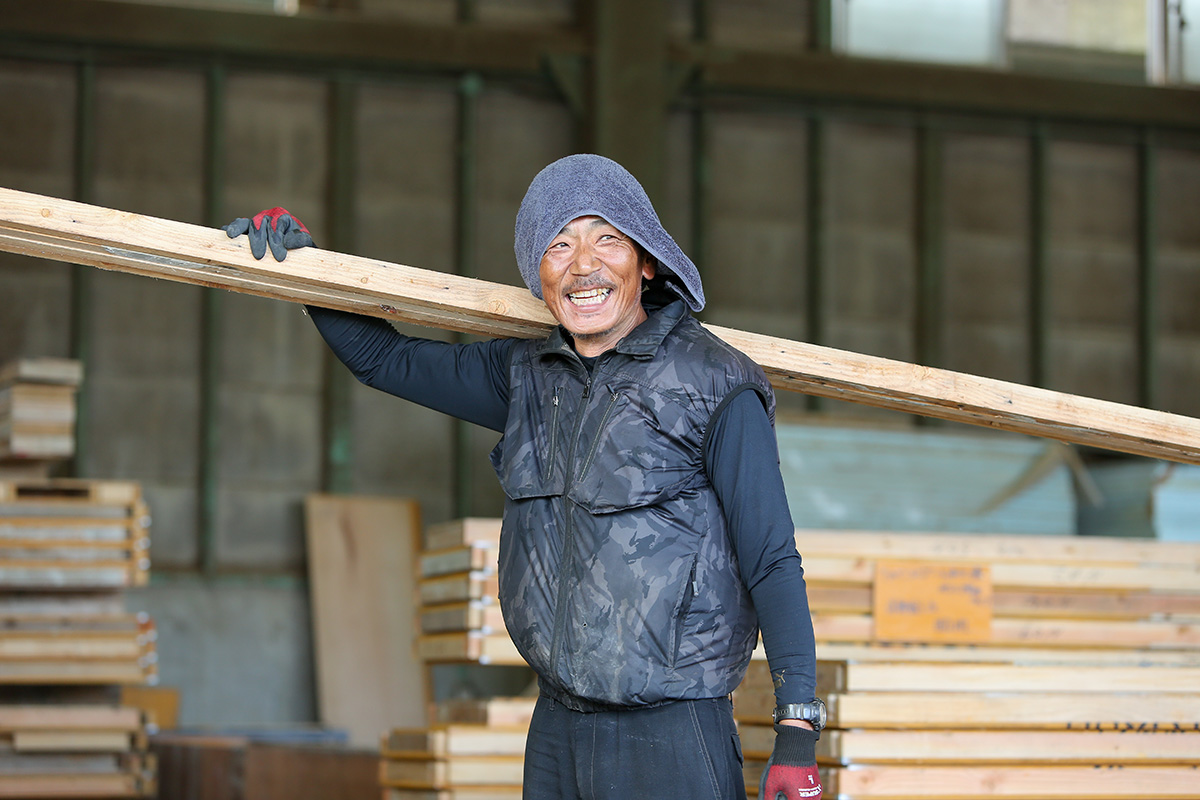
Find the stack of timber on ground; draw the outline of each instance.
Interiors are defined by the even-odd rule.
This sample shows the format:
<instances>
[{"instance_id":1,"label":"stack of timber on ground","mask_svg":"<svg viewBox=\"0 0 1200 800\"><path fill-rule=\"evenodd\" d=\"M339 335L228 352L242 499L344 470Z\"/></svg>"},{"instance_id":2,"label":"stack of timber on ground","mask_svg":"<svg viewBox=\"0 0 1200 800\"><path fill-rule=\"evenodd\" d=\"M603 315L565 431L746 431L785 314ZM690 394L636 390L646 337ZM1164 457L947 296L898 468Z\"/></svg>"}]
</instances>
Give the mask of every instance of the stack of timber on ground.
<instances>
[{"instance_id":1,"label":"stack of timber on ground","mask_svg":"<svg viewBox=\"0 0 1200 800\"><path fill-rule=\"evenodd\" d=\"M449 700L430 705L428 727L397 727L382 737L379 776L386 800L517 800L521 795L524 745L534 702L533 697L501 698L478 700ZM505 630L497 598L496 573L499 526L495 519L463 519L431 527L425 533L417 564L417 583L419 627L418 654L427 664L467 662L486 664L523 664Z\"/></svg>"},{"instance_id":2,"label":"stack of timber on ground","mask_svg":"<svg viewBox=\"0 0 1200 800\"><path fill-rule=\"evenodd\" d=\"M1073 798L1087 800L1124 796L1142 798L1200 798L1200 666L1079 664L988 663L883 661L820 661L818 667L818 691L829 703L829 726L816 747L827 796L847 800L902 800L908 798ZM774 742L774 728L764 723L763 709L773 705L771 678L765 662L755 661L735 696L748 790L754 792Z\"/></svg>"},{"instance_id":3,"label":"stack of timber on ground","mask_svg":"<svg viewBox=\"0 0 1200 800\"><path fill-rule=\"evenodd\" d=\"M0 481L0 689L7 701L0 711L0 797L145 797L154 795L156 768L147 748L147 734L154 731L154 720L137 709L120 707L120 687L149 685L157 681L156 632L148 615L126 611L124 589L146 583L148 566L148 515L137 483L113 481L23 479Z\"/></svg>"},{"instance_id":4,"label":"stack of timber on ground","mask_svg":"<svg viewBox=\"0 0 1200 800\"><path fill-rule=\"evenodd\" d=\"M796 541L804 555L818 644L818 690L829 706L829 726L817 748L827 795L849 800L902 800L906 798L1072 798L1094 800L1125 795L1140 798L1200 798L1200 545L1133 539L800 531ZM965 564L985 567L991 576L990 630L971 642L951 643L917 639L880 641L873 626L872 579L880 563ZM746 759L746 786L754 792L775 736L767 720L775 699L767 665L757 658L734 698Z\"/></svg>"},{"instance_id":5,"label":"stack of timber on ground","mask_svg":"<svg viewBox=\"0 0 1200 800\"><path fill-rule=\"evenodd\" d=\"M1058 657L1127 662L1135 650L1177 651L1177 658L1191 659L1200 653L1200 545L1142 539L974 534L917 534L911 533L799 530L795 539L803 559L816 637L825 658L859 657L861 646L878 645L873 616L874 582L880 563L908 562L979 567L990 573L990 633L971 647L985 660L1004 656L1002 649L1014 650L1014 658L1029 648L1050 650ZM970 658L965 652L952 651L955 658ZM1068 648L1078 651L1069 656L1062 650Z\"/></svg>"},{"instance_id":6,"label":"stack of timber on ground","mask_svg":"<svg viewBox=\"0 0 1200 800\"><path fill-rule=\"evenodd\" d=\"M76 395L82 379L82 366L79 361L53 358L17 359L0 367L0 474L12 477L47 477L51 463L71 458L74 453L74 433L76 417Z\"/></svg>"},{"instance_id":7,"label":"stack of timber on ground","mask_svg":"<svg viewBox=\"0 0 1200 800\"><path fill-rule=\"evenodd\" d=\"M427 530L419 562L420 635L417 648L421 658L430 663L466 661L488 664L523 664L505 629L497 597L497 572L500 520L467 518L432 527Z\"/></svg>"},{"instance_id":8,"label":"stack of timber on ground","mask_svg":"<svg viewBox=\"0 0 1200 800\"><path fill-rule=\"evenodd\" d=\"M380 780L386 800L520 800L524 749L533 699L505 699L459 703L458 714L483 721L438 724L428 728L396 729L383 737L381 743ZM439 712L451 718L456 715L453 705Z\"/></svg>"},{"instance_id":9,"label":"stack of timber on ground","mask_svg":"<svg viewBox=\"0 0 1200 800\"><path fill-rule=\"evenodd\" d=\"M1200 545L1137 539L1009 535L798 530L796 540L803 559L817 642L823 657L895 657L904 645L877 641L872 614L874 573L881 560L980 565L989 569L992 592L989 637L968 647L907 648L905 659L1002 659L1031 657L1028 651L1047 651L1058 660L1129 660L1139 647L1161 651L1160 658L1190 659L1200 651ZM466 519L431 528L421 558L421 656L428 661L473 661L497 664L523 664L505 631L495 594L499 519Z\"/></svg>"},{"instance_id":10,"label":"stack of timber on ground","mask_svg":"<svg viewBox=\"0 0 1200 800\"><path fill-rule=\"evenodd\" d=\"M148 751L147 734L152 728L144 713L136 709L102 705L49 704L0 704L0 798L64 798L87 797L134 798L155 796L155 759Z\"/></svg>"}]
</instances>

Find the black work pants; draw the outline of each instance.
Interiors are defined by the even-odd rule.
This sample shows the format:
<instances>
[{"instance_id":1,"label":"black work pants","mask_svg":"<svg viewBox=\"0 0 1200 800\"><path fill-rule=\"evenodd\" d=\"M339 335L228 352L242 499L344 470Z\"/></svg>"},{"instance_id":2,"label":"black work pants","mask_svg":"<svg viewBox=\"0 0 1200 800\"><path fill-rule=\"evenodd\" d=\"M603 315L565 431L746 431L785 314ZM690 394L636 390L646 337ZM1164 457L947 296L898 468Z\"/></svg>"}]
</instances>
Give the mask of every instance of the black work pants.
<instances>
[{"instance_id":1,"label":"black work pants","mask_svg":"<svg viewBox=\"0 0 1200 800\"><path fill-rule=\"evenodd\" d=\"M688 800L746 800L741 749L729 698L678 701L654 708L578 713L543 695L538 699L531 723L525 752L523 800L665 800L684 797Z\"/></svg>"}]
</instances>

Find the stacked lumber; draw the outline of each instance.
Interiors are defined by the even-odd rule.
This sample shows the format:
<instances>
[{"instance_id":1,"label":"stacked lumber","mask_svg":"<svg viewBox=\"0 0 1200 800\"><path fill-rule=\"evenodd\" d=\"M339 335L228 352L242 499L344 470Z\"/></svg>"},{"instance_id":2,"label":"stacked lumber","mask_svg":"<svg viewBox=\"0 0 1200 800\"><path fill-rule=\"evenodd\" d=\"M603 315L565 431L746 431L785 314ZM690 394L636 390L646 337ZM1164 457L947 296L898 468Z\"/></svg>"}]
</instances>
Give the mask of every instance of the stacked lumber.
<instances>
[{"instance_id":1,"label":"stacked lumber","mask_svg":"<svg viewBox=\"0 0 1200 800\"><path fill-rule=\"evenodd\" d=\"M149 566L148 513L138 484L130 482L58 479L54 480L0 480L0 590L112 591L147 583Z\"/></svg>"},{"instance_id":2,"label":"stacked lumber","mask_svg":"<svg viewBox=\"0 0 1200 800\"><path fill-rule=\"evenodd\" d=\"M420 631L418 650L420 657L430 663L465 661L487 664L519 665L524 663L506 632L498 603L497 567L500 520L468 518L432 527L426 531L424 546L419 558L419 579L418 584Z\"/></svg>"},{"instance_id":3,"label":"stacked lumber","mask_svg":"<svg viewBox=\"0 0 1200 800\"><path fill-rule=\"evenodd\" d=\"M818 645L817 693L826 698L830 720L817 748L826 794L847 800L900 800L904 798L1200 798L1200 571L1200 545L1133 539L799 531L796 543L803 554ZM877 578L894 564L973 567L990 576L989 624L960 642L915 636L882 641ZM756 658L734 699L745 753L747 788L754 792L775 736L768 717L775 700L767 664Z\"/></svg>"},{"instance_id":4,"label":"stacked lumber","mask_svg":"<svg viewBox=\"0 0 1200 800\"><path fill-rule=\"evenodd\" d=\"M155 795L156 759L148 752L147 735L154 730L154 720L140 710L120 706L119 687L151 684L157 681L156 630L149 616L125 611L124 589L147 583L148 516L138 483L115 481L22 479L0 481L0 689L13 704L0 707L0 797L147 797Z\"/></svg>"},{"instance_id":5,"label":"stacked lumber","mask_svg":"<svg viewBox=\"0 0 1200 800\"><path fill-rule=\"evenodd\" d=\"M144 714L135 709L85 705L0 705L0 796L11 798L60 798L91 797L124 798L152 797L156 793L154 756L148 752L147 738L148 724Z\"/></svg>"},{"instance_id":6,"label":"stacked lumber","mask_svg":"<svg viewBox=\"0 0 1200 800\"><path fill-rule=\"evenodd\" d=\"M945 663L821 661L818 666L818 692L827 699L830 725L818 742L818 758L827 795L845 800L978 797L1041 798L1196 798L1200 789L1200 666L1000 663ZM773 705L771 676L764 662L754 662L735 700L743 746L748 789L755 789L774 742L774 728L763 723L762 709Z\"/></svg>"},{"instance_id":7,"label":"stacked lumber","mask_svg":"<svg viewBox=\"0 0 1200 800\"><path fill-rule=\"evenodd\" d=\"M430 704L429 727L396 727L382 737L379 776L385 800L513 800L520 799L525 741L535 699L527 697L499 697L487 699L454 699ZM523 664L504 627L497 596L498 520L465 518L426 529L416 567L419 628L417 654L427 664L473 662L481 664Z\"/></svg>"},{"instance_id":8,"label":"stacked lumber","mask_svg":"<svg viewBox=\"0 0 1200 800\"><path fill-rule=\"evenodd\" d=\"M973 648L1051 649L1066 648L1112 651L1111 658L1125 659L1131 650L1145 649L1200 652L1200 544L1137 539L979 534L930 534L800 530L795 539L803 557L817 643L838 646L840 652L856 652L850 645L879 644L875 623L875 581L881 564L914 562L935 565L964 565L985 570L990 577L989 631L970 642ZM988 659L998 654L983 652L979 657Z\"/></svg>"},{"instance_id":9,"label":"stacked lumber","mask_svg":"<svg viewBox=\"0 0 1200 800\"><path fill-rule=\"evenodd\" d=\"M422 800L433 797L443 800L517 800L521 797L523 758L528 723L518 718L507 723L487 722L440 724L429 728L395 729L381 739L380 783L385 789L384 800ZM479 701L477 711L486 715L487 701ZM532 701L528 701L528 713L532 714Z\"/></svg>"},{"instance_id":10,"label":"stacked lumber","mask_svg":"<svg viewBox=\"0 0 1200 800\"><path fill-rule=\"evenodd\" d=\"M74 453L74 435L76 415L76 394L82 379L82 366L80 362L68 359L39 358L35 359L20 359L0 367L0 460L50 461L70 458Z\"/></svg>"}]
</instances>

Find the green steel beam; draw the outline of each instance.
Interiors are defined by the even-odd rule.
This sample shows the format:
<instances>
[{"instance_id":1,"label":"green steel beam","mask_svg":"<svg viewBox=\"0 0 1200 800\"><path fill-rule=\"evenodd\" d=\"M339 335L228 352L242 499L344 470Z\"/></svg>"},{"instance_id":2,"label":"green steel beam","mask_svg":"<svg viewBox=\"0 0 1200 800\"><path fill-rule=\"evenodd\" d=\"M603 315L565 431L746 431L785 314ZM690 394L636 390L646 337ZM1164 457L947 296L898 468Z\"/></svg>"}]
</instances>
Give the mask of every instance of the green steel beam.
<instances>
[{"instance_id":1,"label":"green steel beam","mask_svg":"<svg viewBox=\"0 0 1200 800\"><path fill-rule=\"evenodd\" d=\"M477 190L477 144L479 96L484 88L482 78L476 73L469 72L461 78L458 91L456 149L456 185L455 249L456 273L473 278L476 272L475 264L476 234L478 215ZM471 516L473 512L474 483L472 466L473 456L471 445L473 426L464 421L455 419L453 423L453 466L454 472L453 505L459 518Z\"/></svg>"},{"instance_id":2,"label":"green steel beam","mask_svg":"<svg viewBox=\"0 0 1200 800\"><path fill-rule=\"evenodd\" d=\"M1137 198L1138 210L1137 229L1138 251L1138 313L1137 330L1138 352L1138 402L1144 407L1155 408L1158 400L1159 368L1157 353L1158 317L1156 172L1157 168L1157 149L1154 132L1146 128L1137 147Z\"/></svg>"},{"instance_id":3,"label":"green steel beam","mask_svg":"<svg viewBox=\"0 0 1200 800\"><path fill-rule=\"evenodd\" d=\"M810 30L809 43L810 50L819 53L829 53L832 49L832 0L809 0L809 26Z\"/></svg>"},{"instance_id":4,"label":"green steel beam","mask_svg":"<svg viewBox=\"0 0 1200 800\"><path fill-rule=\"evenodd\" d=\"M666 187L665 175L669 73L667 57L668 31L668 0L591 0L587 15L592 37L592 58L588 113L585 117L584 147L620 162L641 182L651 199L657 204L663 200Z\"/></svg>"},{"instance_id":5,"label":"green steel beam","mask_svg":"<svg viewBox=\"0 0 1200 800\"><path fill-rule=\"evenodd\" d=\"M943 137L940 131L923 122L916 129L917 156L916 195L916 246L917 262L915 338L915 359L918 364L936 367L944 367L943 319L944 245Z\"/></svg>"},{"instance_id":6,"label":"green steel beam","mask_svg":"<svg viewBox=\"0 0 1200 800\"><path fill-rule=\"evenodd\" d=\"M356 235L357 138L356 133L358 85L351 77L339 76L330 83L329 108L329 163L327 211L330 249L345 252L354 251ZM352 402L353 377L327 347L324 351L323 432L324 453L322 481L324 491L336 494L350 493L353 482L353 425Z\"/></svg>"},{"instance_id":7,"label":"green steel beam","mask_svg":"<svg viewBox=\"0 0 1200 800\"><path fill-rule=\"evenodd\" d=\"M711 217L711 159L709 155L709 144L711 120L702 91L697 91L691 119L691 239L690 256L703 277L709 249L708 226ZM692 0L693 38L700 43L706 42L709 36L709 0Z\"/></svg>"},{"instance_id":8,"label":"green steel beam","mask_svg":"<svg viewBox=\"0 0 1200 800\"><path fill-rule=\"evenodd\" d=\"M70 356L82 363L84 372L84 379L77 394L77 407L75 429L75 448L70 471L73 476L82 477L86 475L90 453L90 438L91 394L88 377L92 359L91 337L94 315L93 289L96 278L95 269L75 264L71 267L70 284ZM76 81L73 181L73 195L76 200L87 203L93 202L95 165L96 69L94 59L85 58L77 64Z\"/></svg>"},{"instance_id":9,"label":"green steel beam","mask_svg":"<svg viewBox=\"0 0 1200 800\"><path fill-rule=\"evenodd\" d=\"M200 569L206 576L217 572L217 538L219 499L221 357L224 326L224 299L221 290L207 288L202 290L200 332L200 391L199 408L200 448L198 458L197 549ZM224 67L218 59L209 67L206 78L206 98L204 132L204 225L216 227L229 221L222 218L225 183L226 137L226 76Z\"/></svg>"},{"instance_id":10,"label":"green steel beam","mask_svg":"<svg viewBox=\"0 0 1200 800\"><path fill-rule=\"evenodd\" d=\"M1048 163L1049 135L1045 123L1035 123L1030 137L1029 178L1029 303L1028 338L1029 381L1032 386L1047 387L1047 357L1050 308L1048 264Z\"/></svg>"},{"instance_id":11,"label":"green steel beam","mask_svg":"<svg viewBox=\"0 0 1200 800\"><path fill-rule=\"evenodd\" d=\"M821 115L813 115L807 120L805 189L806 193L806 273L806 340L817 345L828 342L827 303L828 243L828 184L827 157L828 123ZM810 411L820 411L828 405L825 399L808 394L806 404Z\"/></svg>"},{"instance_id":12,"label":"green steel beam","mask_svg":"<svg viewBox=\"0 0 1200 800\"><path fill-rule=\"evenodd\" d=\"M782 54L697 45L693 43L673 43L669 49L672 60L698 64L700 83L711 92L747 97L785 98L829 105L929 112L979 114L1002 117L1034 118L1065 122L1142 125L1190 130L1200 129L1200 92L1188 88L1136 85L1025 74L999 70L860 58L813 52Z\"/></svg>"},{"instance_id":13,"label":"green steel beam","mask_svg":"<svg viewBox=\"0 0 1200 800\"><path fill-rule=\"evenodd\" d=\"M491 28L475 25L435 25L336 13L305 13L287 16L266 12L181 7L112 0L6 0L0 19L0 41L16 43L86 44L127 49L167 58L225 56L231 68L247 65L382 70L410 69L442 71L453 75L467 68L490 74L540 76L545 53L586 52L585 39L574 30L560 27L522 28Z\"/></svg>"}]
</instances>

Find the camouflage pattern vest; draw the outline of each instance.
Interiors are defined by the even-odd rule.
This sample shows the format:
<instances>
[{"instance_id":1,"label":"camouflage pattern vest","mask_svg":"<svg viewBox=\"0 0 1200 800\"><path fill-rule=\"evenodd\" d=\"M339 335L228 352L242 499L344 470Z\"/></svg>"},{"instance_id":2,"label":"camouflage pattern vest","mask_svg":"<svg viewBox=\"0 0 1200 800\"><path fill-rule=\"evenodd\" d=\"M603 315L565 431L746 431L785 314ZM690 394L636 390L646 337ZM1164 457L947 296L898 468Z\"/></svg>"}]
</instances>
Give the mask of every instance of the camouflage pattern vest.
<instances>
[{"instance_id":1,"label":"camouflage pattern vest","mask_svg":"<svg viewBox=\"0 0 1200 800\"><path fill-rule=\"evenodd\" d=\"M544 340L517 343L510 366L510 409L504 436L490 456L506 495L499 558L500 600L507 628L521 654L538 674L543 691L580 711L614 705L633 706L728 695L741 681L758 637L757 618L731 548L724 516L703 464L704 439L711 420L737 388L750 385L764 397L773 422L774 396L761 367L705 330L678 300L662 308L596 362L590 376L559 328Z\"/></svg>"}]
</instances>

